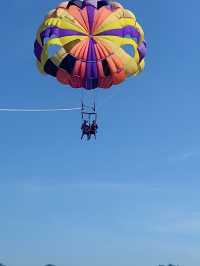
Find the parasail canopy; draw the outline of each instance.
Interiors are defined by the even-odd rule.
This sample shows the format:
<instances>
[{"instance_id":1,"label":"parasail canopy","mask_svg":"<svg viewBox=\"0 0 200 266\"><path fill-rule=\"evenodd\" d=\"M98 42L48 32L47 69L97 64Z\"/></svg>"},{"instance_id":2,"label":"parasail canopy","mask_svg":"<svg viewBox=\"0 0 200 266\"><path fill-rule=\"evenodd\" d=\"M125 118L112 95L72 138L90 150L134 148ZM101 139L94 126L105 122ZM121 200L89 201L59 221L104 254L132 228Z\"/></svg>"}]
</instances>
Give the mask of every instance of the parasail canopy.
<instances>
[{"instance_id":1,"label":"parasail canopy","mask_svg":"<svg viewBox=\"0 0 200 266\"><path fill-rule=\"evenodd\" d=\"M140 74L144 67L144 61L147 46L144 37L144 33L134 14L117 2L112 2L105 0L86 0L82 1L78 0L73 0L59 4L56 9L51 10L45 18L42 24L38 30L36 40L34 46L34 52L37 59L37 65L40 72L48 74L54 77L60 82L75 88L84 88L89 90L97 88L109 88L124 81L128 76ZM49 52L54 48L53 53Z\"/></svg>"}]
</instances>

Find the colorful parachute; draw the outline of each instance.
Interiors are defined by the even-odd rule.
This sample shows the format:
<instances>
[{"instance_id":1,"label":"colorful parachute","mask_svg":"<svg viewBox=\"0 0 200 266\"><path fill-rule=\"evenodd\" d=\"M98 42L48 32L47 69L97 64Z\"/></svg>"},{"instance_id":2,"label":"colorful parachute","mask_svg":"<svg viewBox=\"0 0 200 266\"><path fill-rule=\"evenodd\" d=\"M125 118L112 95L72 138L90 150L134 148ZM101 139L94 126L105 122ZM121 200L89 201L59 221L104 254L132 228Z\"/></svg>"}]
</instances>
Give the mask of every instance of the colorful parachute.
<instances>
[{"instance_id":1,"label":"colorful parachute","mask_svg":"<svg viewBox=\"0 0 200 266\"><path fill-rule=\"evenodd\" d=\"M69 85L74 88L94 89L98 87L104 88L108 88L115 84L122 83L129 75L136 75L141 72L144 67L144 58L146 54L146 43L144 39L144 33L132 12L122 7L119 3L106 0L70 0L72 1L62 3L55 9L50 11L37 33L37 38L34 45L34 52L37 59L37 64L40 71L50 75L56 77L59 82ZM50 46L58 46L59 50L52 55L48 55ZM126 50L127 45L132 47L132 56Z\"/></svg>"}]
</instances>

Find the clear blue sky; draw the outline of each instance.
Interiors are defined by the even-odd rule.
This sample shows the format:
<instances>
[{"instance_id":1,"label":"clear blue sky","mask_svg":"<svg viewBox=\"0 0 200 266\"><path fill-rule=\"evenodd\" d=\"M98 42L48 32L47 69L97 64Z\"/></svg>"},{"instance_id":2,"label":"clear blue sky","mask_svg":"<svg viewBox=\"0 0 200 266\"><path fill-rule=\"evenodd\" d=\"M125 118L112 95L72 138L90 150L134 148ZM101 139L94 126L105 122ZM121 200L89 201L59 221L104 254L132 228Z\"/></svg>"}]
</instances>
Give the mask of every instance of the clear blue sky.
<instances>
[{"instance_id":1,"label":"clear blue sky","mask_svg":"<svg viewBox=\"0 0 200 266\"><path fill-rule=\"evenodd\" d=\"M102 106L99 111L99 124L100 128L97 142L80 142L80 112L56 113L0 113L0 261L10 266L37 266L52 263L58 266L155 266L160 263L176 263L185 266L197 266L200 262L199 244L200 240L200 208L199 204L200 168L200 146L199 101L200 97L199 52L199 15L200 3L196 0L166 0L122 0L123 4L134 11L144 28L149 47L146 68L143 74L136 78L131 78L123 84L108 91L98 91L98 103ZM57 5L57 0L41 1L14 1L1 3L1 65L0 108L48 108L77 107L80 103L80 92L57 84L53 79L39 75L35 66L32 50L36 30L46 12Z\"/></svg>"}]
</instances>

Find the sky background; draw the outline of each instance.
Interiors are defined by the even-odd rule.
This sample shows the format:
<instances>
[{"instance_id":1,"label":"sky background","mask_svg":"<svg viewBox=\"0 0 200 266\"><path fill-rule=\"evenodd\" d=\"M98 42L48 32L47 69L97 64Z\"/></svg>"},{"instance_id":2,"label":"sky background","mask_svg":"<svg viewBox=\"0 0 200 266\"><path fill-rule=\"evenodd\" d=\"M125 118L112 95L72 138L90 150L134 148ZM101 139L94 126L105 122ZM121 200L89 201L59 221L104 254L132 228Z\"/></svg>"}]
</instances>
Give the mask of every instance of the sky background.
<instances>
[{"instance_id":1,"label":"sky background","mask_svg":"<svg viewBox=\"0 0 200 266\"><path fill-rule=\"evenodd\" d=\"M97 90L97 103L99 107L99 129L97 142L80 142L80 111L60 113L0 113L0 261L8 266L33 266L51 263L60 266L154 266L161 264L173 263L183 266L198 266L200 262L200 146L199 101L200 97L199 54L199 1L169 0L122 0L122 4L135 12L138 20L143 26L149 47L145 70L139 77L130 79L109 91ZM1 59L0 108L62 108L79 107L81 92L60 85L50 77L40 75L36 68L32 50L36 31L46 12L58 5L56 0L13 1L1 3Z\"/></svg>"}]
</instances>

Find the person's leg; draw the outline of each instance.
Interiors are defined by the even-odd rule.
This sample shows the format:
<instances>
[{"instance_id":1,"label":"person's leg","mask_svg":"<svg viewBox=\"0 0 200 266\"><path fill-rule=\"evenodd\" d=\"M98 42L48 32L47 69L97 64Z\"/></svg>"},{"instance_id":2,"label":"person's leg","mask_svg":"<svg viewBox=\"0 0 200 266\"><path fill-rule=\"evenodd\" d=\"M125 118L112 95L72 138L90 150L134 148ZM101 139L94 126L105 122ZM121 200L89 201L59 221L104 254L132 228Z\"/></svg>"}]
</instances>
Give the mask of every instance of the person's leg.
<instances>
[{"instance_id":1,"label":"person's leg","mask_svg":"<svg viewBox=\"0 0 200 266\"><path fill-rule=\"evenodd\" d=\"M92 132L90 136L92 136L90 137L94 136L94 132Z\"/></svg>"},{"instance_id":2,"label":"person's leg","mask_svg":"<svg viewBox=\"0 0 200 266\"><path fill-rule=\"evenodd\" d=\"M89 135L89 141L91 139L92 133L90 131L88 135Z\"/></svg>"}]
</instances>

